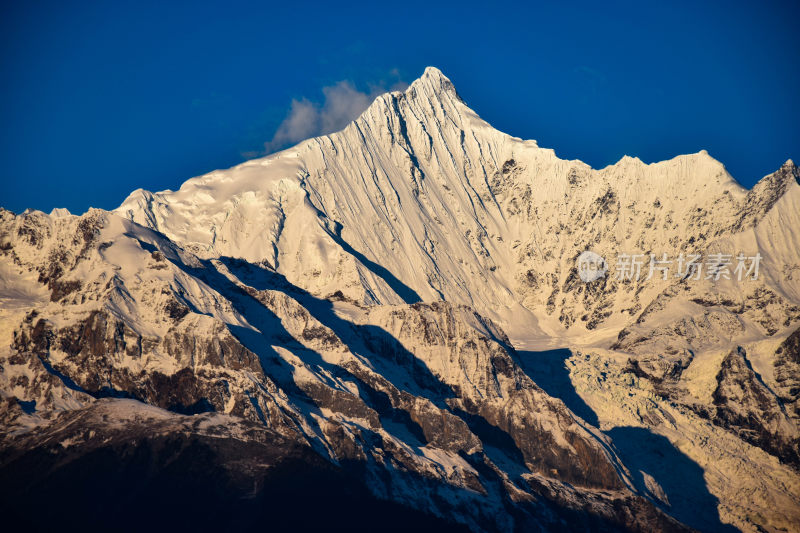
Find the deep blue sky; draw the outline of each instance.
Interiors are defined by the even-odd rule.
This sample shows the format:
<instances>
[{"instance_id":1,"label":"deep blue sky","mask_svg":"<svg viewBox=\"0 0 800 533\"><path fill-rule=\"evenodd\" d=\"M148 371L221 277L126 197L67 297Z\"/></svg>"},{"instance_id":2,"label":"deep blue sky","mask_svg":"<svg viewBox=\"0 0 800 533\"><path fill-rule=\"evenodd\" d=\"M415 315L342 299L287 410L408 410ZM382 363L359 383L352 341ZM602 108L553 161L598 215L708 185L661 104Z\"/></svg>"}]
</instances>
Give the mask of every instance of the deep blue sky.
<instances>
[{"instance_id":1,"label":"deep blue sky","mask_svg":"<svg viewBox=\"0 0 800 533\"><path fill-rule=\"evenodd\" d=\"M89 207L115 208L134 188L177 188L186 178L242 162L245 153L263 149L288 111L292 98L322 101L322 87L347 79L366 92L371 84L391 81L393 68L404 81L413 81L427 65L436 65L450 78L468 104L498 129L555 149L558 156L581 159L598 168L629 154L650 162L705 149L725 164L734 177L747 187L791 158L800 159L800 40L798 2L668 2L661 3L559 2L559 6L478 3L372 2L353 8L337 2L313 3L168 2L67 1L5 1L0 9L0 115L2 121L0 205L18 212L28 207L46 210L62 205L79 214Z\"/></svg>"}]
</instances>

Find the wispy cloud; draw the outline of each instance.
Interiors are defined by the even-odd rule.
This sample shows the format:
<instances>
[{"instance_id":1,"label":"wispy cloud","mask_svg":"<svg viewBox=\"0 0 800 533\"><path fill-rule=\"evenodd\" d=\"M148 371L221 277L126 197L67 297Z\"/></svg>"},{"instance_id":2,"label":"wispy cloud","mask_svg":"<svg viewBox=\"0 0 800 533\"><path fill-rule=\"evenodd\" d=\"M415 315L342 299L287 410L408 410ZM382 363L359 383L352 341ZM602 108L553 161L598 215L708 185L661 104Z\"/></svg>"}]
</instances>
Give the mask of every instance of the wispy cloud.
<instances>
[{"instance_id":1,"label":"wispy cloud","mask_svg":"<svg viewBox=\"0 0 800 533\"><path fill-rule=\"evenodd\" d=\"M265 148L268 152L292 142L311 137L320 129L320 111L316 105L308 100L304 98L301 100L292 99L290 110L286 117L281 123L271 141L265 143Z\"/></svg>"},{"instance_id":2,"label":"wispy cloud","mask_svg":"<svg viewBox=\"0 0 800 533\"><path fill-rule=\"evenodd\" d=\"M311 137L328 134L340 130L360 115L372 102L376 97L390 90L404 90L409 85L400 80L398 70L394 69L388 74L395 80L390 83L384 81L370 85L368 91L359 91L351 81L344 80L322 88L323 102L313 102L305 98L292 100L288 114L278 127L272 139L264 144L266 154L272 152Z\"/></svg>"}]
</instances>

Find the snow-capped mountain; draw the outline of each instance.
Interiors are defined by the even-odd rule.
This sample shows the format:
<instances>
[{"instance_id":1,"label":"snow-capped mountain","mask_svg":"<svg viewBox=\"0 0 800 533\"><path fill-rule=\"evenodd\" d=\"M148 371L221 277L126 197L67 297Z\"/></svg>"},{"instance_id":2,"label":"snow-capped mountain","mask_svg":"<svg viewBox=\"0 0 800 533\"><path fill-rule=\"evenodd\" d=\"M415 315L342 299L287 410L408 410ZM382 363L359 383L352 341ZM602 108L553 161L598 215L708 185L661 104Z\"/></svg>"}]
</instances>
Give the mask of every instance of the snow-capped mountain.
<instances>
[{"instance_id":1,"label":"snow-capped mountain","mask_svg":"<svg viewBox=\"0 0 800 533\"><path fill-rule=\"evenodd\" d=\"M458 524L476 531L590 529L655 530L794 530L800 522L800 329L800 171L791 161L746 191L705 151L650 165L629 157L601 170L556 157L554 151L494 130L462 101L450 80L433 67L405 91L384 94L342 131L303 142L288 150L189 180L177 191L135 191L115 211L0 213L0 385L4 401L0 478L9 479L45 450L64 458L40 477L62 476L63 465L125 440L126 431L189 436L206 446L212 436L226 443L212 455L240 486L271 487L261 469L241 469L234 456L274 438L300 453L271 451L264 472L272 472L298 453L347 477L347 482L421 524ZM583 283L575 260L587 249L606 257L610 272L592 283ZM623 275L631 255L641 259L642 276ZM683 259L695 255L705 270L680 272ZM30 486L8 501L21 502L37 494ZM660 268L648 275L651 253Z\"/></svg>"}]
</instances>

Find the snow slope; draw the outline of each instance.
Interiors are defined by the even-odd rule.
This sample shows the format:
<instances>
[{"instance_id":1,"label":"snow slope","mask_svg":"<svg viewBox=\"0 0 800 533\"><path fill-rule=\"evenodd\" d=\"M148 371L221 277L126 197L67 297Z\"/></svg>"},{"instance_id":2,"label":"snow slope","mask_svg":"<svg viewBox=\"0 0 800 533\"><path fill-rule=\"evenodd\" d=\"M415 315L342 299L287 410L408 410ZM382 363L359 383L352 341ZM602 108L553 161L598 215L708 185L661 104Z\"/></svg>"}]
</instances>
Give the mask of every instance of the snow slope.
<instances>
[{"instance_id":1,"label":"snow slope","mask_svg":"<svg viewBox=\"0 0 800 533\"><path fill-rule=\"evenodd\" d=\"M285 151L186 181L179 191L136 191L115 211L209 257L226 256L267 263L296 284L322 297L337 291L360 302L380 304L440 300L464 304L500 321L514 339L566 336L588 343L615 333L639 310L664 288L657 283L611 290L613 301L591 302L588 308L563 290L578 254L589 247L613 260L620 253L686 253L708 247L710 243L763 216L782 191L759 185L750 196L706 151L648 165L629 157L599 171L579 161L560 160L553 151L494 130L462 102L451 82L432 66L404 92L385 93L343 131L306 141ZM759 241L769 254L798 244L794 232L778 242ZM798 283L781 279L779 283L796 296ZM796 182L786 185L790 191L798 188ZM596 320L579 320L584 313Z\"/></svg>"}]
</instances>

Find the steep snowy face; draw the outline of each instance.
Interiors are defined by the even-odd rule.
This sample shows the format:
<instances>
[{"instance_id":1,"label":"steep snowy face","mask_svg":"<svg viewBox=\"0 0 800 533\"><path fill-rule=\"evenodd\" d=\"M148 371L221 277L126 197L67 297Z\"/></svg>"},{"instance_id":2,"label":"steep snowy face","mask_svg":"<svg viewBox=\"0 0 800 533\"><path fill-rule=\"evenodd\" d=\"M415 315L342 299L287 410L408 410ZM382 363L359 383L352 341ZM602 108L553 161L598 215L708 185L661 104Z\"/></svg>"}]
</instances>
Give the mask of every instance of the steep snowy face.
<instances>
[{"instance_id":1,"label":"steep snowy face","mask_svg":"<svg viewBox=\"0 0 800 533\"><path fill-rule=\"evenodd\" d=\"M404 92L385 93L343 131L309 140L277 154L189 180L179 190L154 193L135 191L116 212L158 231L205 257L230 256L270 265L295 284L323 297L341 291L344 296L366 304L390 304L442 300L469 305L500 322L514 339L567 336L578 342L611 341L648 303L673 282L652 280L646 284L609 282L594 294L585 294L576 277L575 260L582 251L592 248L612 262L618 254L704 253L721 238L752 229L781 198L798 188L792 162L748 192L735 182L721 164L703 152L649 165L629 157L598 171L581 162L558 159L553 151L494 130L463 103L450 80L433 67ZM773 254L797 245L798 236L791 234L787 243L755 242L755 248L730 252ZM796 281L782 279L787 291L797 293Z\"/></svg>"},{"instance_id":2,"label":"steep snowy face","mask_svg":"<svg viewBox=\"0 0 800 533\"><path fill-rule=\"evenodd\" d=\"M487 223L496 225L496 213L488 215L474 187L486 191L487 166L497 168L497 143L506 143L509 138L492 130L461 102L450 82L438 70L431 68L404 93L383 94L360 118L336 134L311 140L276 155L188 181L178 192L149 193L137 190L117 211L131 219L159 230L182 243L194 245L212 255L229 255L253 261L265 261L298 284L322 295L339 290L358 300L374 303L394 303L442 299L468 303L473 297L495 302L492 294L509 292L495 274L479 280L494 264L485 245ZM481 127L494 136L475 135Z\"/></svg>"}]
</instances>

